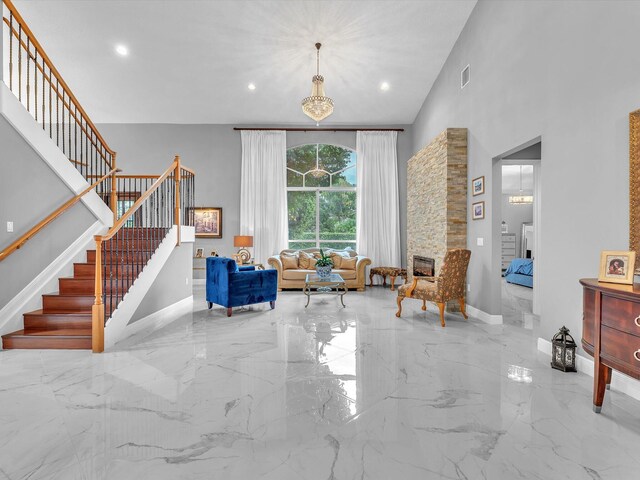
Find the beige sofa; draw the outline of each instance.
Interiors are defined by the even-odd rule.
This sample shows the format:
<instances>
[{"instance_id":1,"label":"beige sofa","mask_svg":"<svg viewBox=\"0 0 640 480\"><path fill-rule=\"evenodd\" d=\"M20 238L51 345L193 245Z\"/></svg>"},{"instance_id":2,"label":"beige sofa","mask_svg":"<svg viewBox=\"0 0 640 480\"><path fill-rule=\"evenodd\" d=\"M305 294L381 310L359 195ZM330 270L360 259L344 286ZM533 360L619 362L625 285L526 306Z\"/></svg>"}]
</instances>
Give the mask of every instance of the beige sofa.
<instances>
[{"instance_id":1,"label":"beige sofa","mask_svg":"<svg viewBox=\"0 0 640 480\"><path fill-rule=\"evenodd\" d=\"M315 269L290 268L284 269L281 255L299 255L299 250L282 250L280 255L273 256L268 259L269 265L276 269L278 273L278 291L282 291L282 289L302 289L305 284L306 274L315 272ZM360 291L364 291L365 287L365 275L366 266L371 264L371 260L366 257L357 255L355 251L351 250L344 250L340 251L329 249L322 249L327 253L334 252L348 255L357 258L355 269L346 269L334 268L331 273L337 273L341 275L345 281L347 288ZM307 248L309 249L300 250L313 255L320 252L318 248Z\"/></svg>"}]
</instances>

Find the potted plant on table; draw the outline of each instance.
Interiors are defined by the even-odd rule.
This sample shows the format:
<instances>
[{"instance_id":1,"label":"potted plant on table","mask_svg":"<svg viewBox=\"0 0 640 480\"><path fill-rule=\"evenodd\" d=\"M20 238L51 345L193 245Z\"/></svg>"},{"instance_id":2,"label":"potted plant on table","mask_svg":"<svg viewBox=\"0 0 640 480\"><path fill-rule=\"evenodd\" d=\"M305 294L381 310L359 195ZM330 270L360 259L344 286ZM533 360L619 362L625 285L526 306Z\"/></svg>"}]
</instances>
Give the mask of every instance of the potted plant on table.
<instances>
[{"instance_id":1,"label":"potted plant on table","mask_svg":"<svg viewBox=\"0 0 640 480\"><path fill-rule=\"evenodd\" d=\"M330 256L324 254L323 250L320 248L320 256L316 262L316 270L318 277L325 278L330 276L333 265L333 263Z\"/></svg>"}]
</instances>

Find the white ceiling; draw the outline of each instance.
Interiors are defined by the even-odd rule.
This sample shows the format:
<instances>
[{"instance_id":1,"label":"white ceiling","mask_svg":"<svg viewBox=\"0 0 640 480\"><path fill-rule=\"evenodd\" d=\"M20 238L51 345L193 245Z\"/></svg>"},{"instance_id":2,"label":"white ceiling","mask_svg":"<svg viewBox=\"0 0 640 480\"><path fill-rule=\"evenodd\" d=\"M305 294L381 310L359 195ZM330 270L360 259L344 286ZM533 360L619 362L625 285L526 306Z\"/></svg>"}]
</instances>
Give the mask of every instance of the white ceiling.
<instances>
[{"instance_id":1,"label":"white ceiling","mask_svg":"<svg viewBox=\"0 0 640 480\"><path fill-rule=\"evenodd\" d=\"M405 124L412 123L469 16L477 0L192 0L172 1L150 0L13 0L89 114L95 122L212 123L261 124L314 124L301 112L300 101L311 92L311 78L315 73L315 42L322 42L320 71L325 78L326 94L335 101L335 113L322 124ZM131 53L126 59L116 55L113 48L120 43L127 45ZM384 80L390 84L390 89L383 93L379 87ZM251 93L246 86L252 81L257 89Z\"/></svg>"},{"instance_id":2,"label":"white ceiling","mask_svg":"<svg viewBox=\"0 0 640 480\"><path fill-rule=\"evenodd\" d=\"M534 182L533 173L533 165L502 165L502 194L529 195L533 193Z\"/></svg>"}]
</instances>

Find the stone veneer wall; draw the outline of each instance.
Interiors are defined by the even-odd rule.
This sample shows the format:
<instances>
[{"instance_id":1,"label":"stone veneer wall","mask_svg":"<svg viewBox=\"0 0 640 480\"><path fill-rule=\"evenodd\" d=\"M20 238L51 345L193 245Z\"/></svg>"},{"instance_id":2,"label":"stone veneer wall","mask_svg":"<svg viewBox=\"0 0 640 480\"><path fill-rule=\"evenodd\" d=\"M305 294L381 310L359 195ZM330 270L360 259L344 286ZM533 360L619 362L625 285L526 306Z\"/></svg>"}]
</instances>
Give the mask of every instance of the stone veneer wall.
<instances>
[{"instance_id":1,"label":"stone veneer wall","mask_svg":"<svg viewBox=\"0 0 640 480\"><path fill-rule=\"evenodd\" d=\"M407 196L407 266L410 277L414 254L435 258L436 275L439 271L446 251L451 248L466 248L467 244L467 129L451 128L445 130L430 143L411 158L408 163Z\"/></svg>"}]
</instances>

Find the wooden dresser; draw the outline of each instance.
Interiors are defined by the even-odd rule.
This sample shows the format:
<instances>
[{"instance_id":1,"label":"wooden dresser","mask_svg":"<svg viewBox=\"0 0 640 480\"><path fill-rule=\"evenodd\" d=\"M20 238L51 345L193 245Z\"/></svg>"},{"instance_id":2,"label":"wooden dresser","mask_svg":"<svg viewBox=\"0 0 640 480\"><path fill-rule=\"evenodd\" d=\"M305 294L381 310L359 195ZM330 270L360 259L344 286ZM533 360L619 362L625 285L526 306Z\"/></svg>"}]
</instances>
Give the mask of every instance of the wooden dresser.
<instances>
[{"instance_id":1,"label":"wooden dresser","mask_svg":"<svg viewBox=\"0 0 640 480\"><path fill-rule=\"evenodd\" d=\"M501 255L501 259L502 271L506 270L509 266L512 260L516 258L516 233L502 233Z\"/></svg>"},{"instance_id":2,"label":"wooden dresser","mask_svg":"<svg viewBox=\"0 0 640 480\"><path fill-rule=\"evenodd\" d=\"M611 382L611 371L614 369L640 380L640 284L626 285L599 282L595 279L581 279L580 282L583 287L583 322L582 345L585 351L594 357L594 378L593 407L596 414L601 411L605 390Z\"/></svg>"}]
</instances>

